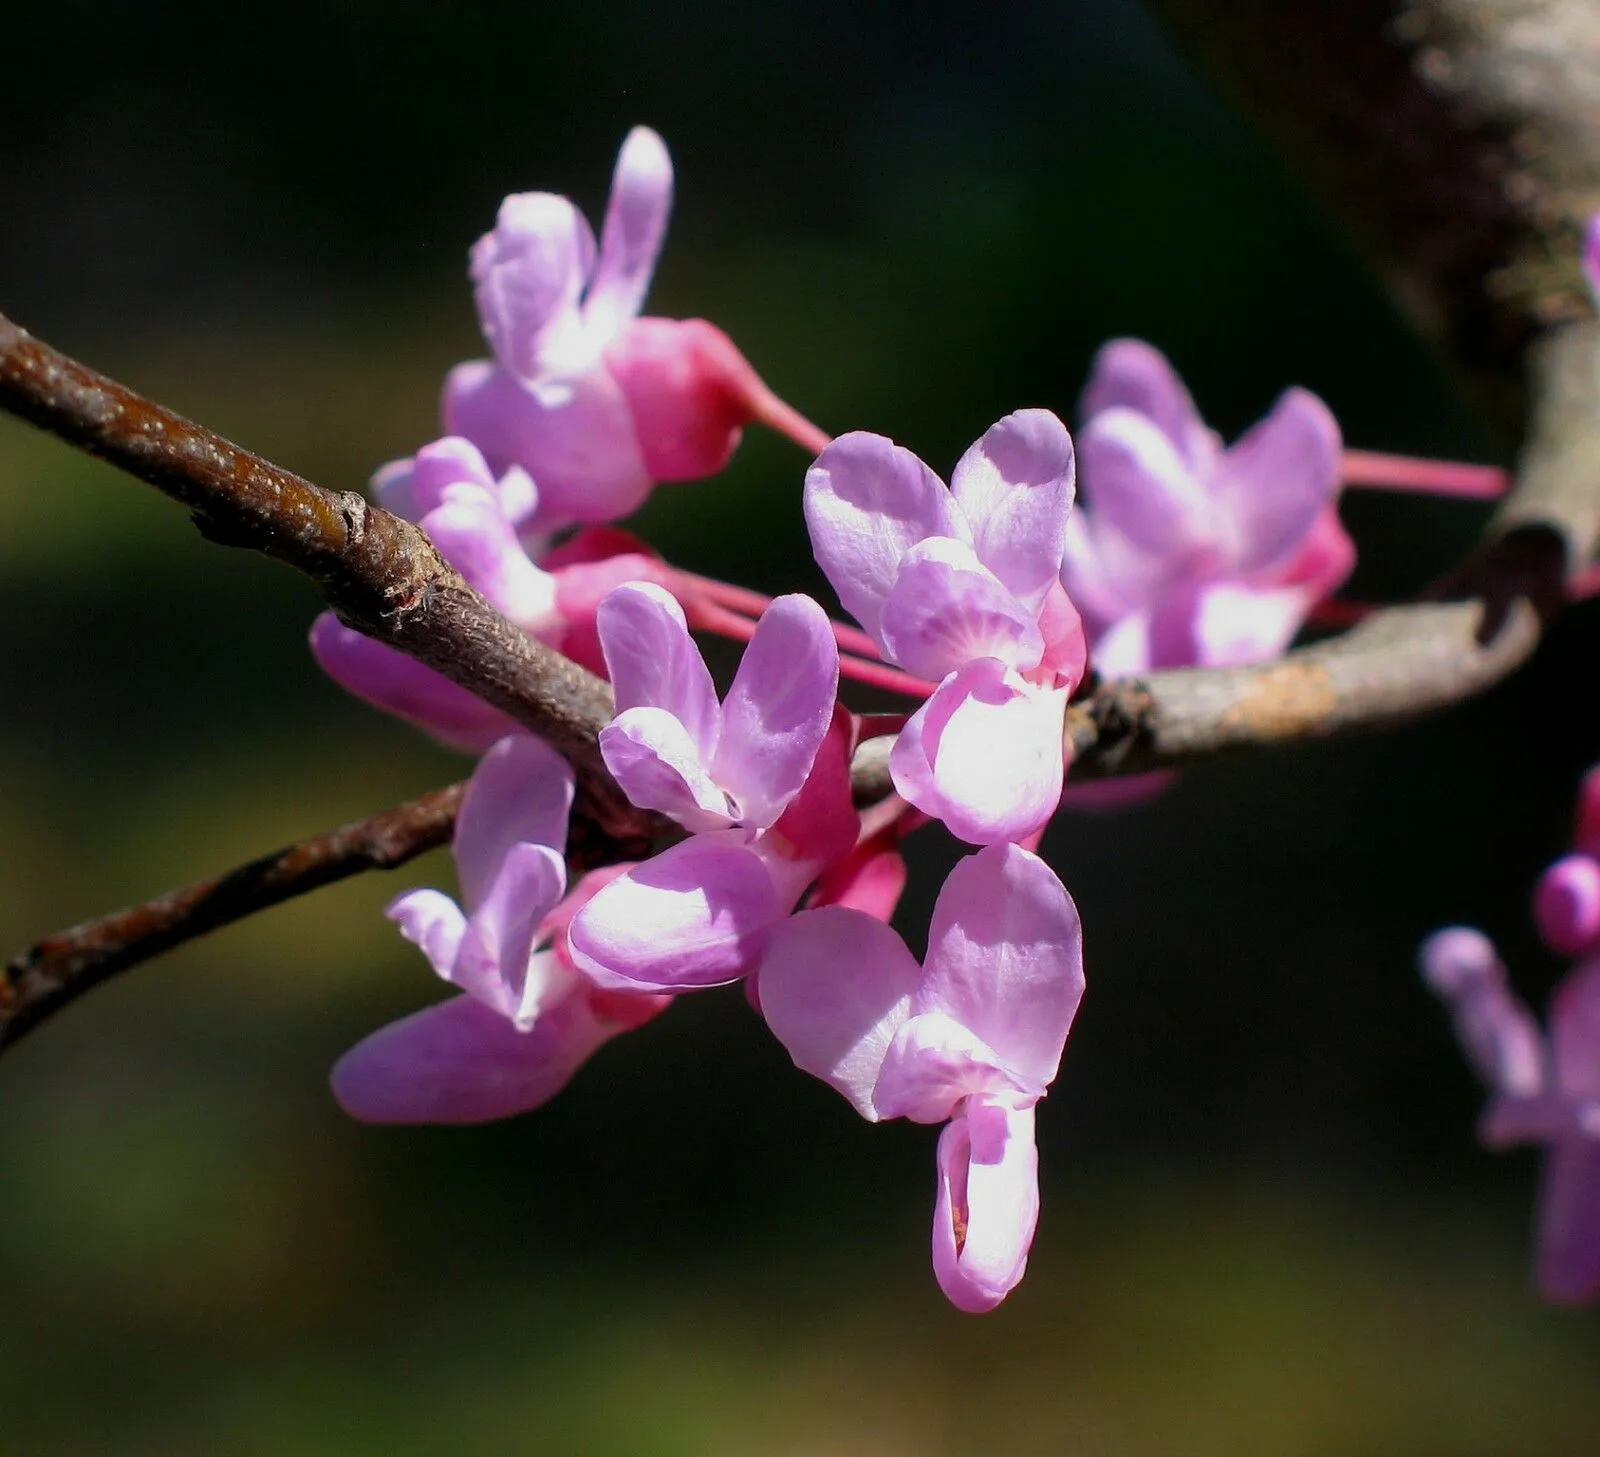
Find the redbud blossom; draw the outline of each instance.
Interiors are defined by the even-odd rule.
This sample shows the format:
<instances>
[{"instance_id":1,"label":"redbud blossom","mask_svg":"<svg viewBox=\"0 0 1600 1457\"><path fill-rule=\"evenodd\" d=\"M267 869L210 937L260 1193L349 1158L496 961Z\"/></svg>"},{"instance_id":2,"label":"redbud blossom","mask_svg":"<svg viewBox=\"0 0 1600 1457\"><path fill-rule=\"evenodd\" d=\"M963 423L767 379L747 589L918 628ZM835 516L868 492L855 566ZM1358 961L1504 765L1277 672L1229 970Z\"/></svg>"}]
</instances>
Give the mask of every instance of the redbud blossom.
<instances>
[{"instance_id":1,"label":"redbud blossom","mask_svg":"<svg viewBox=\"0 0 1600 1457\"><path fill-rule=\"evenodd\" d=\"M986 1311L999 1303L1022 1278L1039 1210L1033 1109L1056 1075L1064 1044L1084 989L1080 924L1075 905L1045 862L1017 845L994 845L964 860L950 873L935 905L925 964L919 964L896 933L869 914L839 906L802 912L776 930L760 972L760 1009L798 1067L831 1084L868 1120L903 1117L922 1122L950 1121L939 1139L932 1250L936 1276L947 1297L963 1311Z\"/></svg>"},{"instance_id":2,"label":"redbud blossom","mask_svg":"<svg viewBox=\"0 0 1600 1457\"><path fill-rule=\"evenodd\" d=\"M1204 425L1186 388L1159 350L1127 338L1100 349L1082 399L1078 451L1082 507L1069 521L1062 581L1084 616L1097 669L1113 676L1186 665L1226 666L1266 660L1283 652L1314 606L1345 578L1354 565L1354 547L1338 522L1335 503L1340 477L1341 432L1319 398L1299 388L1286 390L1268 415L1229 448Z\"/></svg>"},{"instance_id":3,"label":"redbud blossom","mask_svg":"<svg viewBox=\"0 0 1600 1457\"><path fill-rule=\"evenodd\" d=\"M1073 443L1059 420L1047 410L1023 410L1003 418L961 457L948 489L914 454L881 436L854 431L824 448L806 477L805 510L815 556L842 602L892 663L940 686L904 726L890 758L891 775L901 796L973 844L1019 840L1041 828L1060 801L1063 773L1062 730L1067 697L1083 673L1086 647L1078 615L1057 581L1074 488Z\"/></svg>"},{"instance_id":4,"label":"redbud blossom","mask_svg":"<svg viewBox=\"0 0 1600 1457\"><path fill-rule=\"evenodd\" d=\"M351 1116L380 1123L472 1123L505 1117L539 1106L559 1091L596 1047L664 1010L668 998L610 996L591 987L573 968L560 942L574 911L620 870L592 874L565 900L566 872L562 853L574 788L572 770L556 752L536 739L520 734L504 738L486 754L471 778L458 815L453 848L465 908L436 890L411 891L392 902L387 914L460 994L380 1029L344 1055L331 1076L335 1096Z\"/></svg>"}]
</instances>

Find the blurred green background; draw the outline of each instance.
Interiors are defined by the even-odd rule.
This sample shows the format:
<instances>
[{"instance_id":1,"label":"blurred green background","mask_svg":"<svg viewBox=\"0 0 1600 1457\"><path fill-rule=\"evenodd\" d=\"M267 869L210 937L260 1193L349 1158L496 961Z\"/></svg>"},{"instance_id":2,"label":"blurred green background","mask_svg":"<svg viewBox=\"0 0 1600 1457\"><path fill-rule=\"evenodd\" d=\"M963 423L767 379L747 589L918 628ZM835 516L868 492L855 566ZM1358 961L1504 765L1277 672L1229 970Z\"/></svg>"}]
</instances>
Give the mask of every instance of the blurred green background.
<instances>
[{"instance_id":1,"label":"blurred green background","mask_svg":"<svg viewBox=\"0 0 1600 1457\"><path fill-rule=\"evenodd\" d=\"M1590 1454L1600 1449L1600 1316L1542 1309L1525 1283L1534 1155L1486 1156L1471 1141L1479 1096L1412 964L1418 938L1451 919L1484 925L1537 1003L1561 969L1532 942L1525 902L1536 872L1564 848L1574 780L1600 752L1600 609L1564 618L1536 663L1484 701L1401 732L1196 769L1159 803L1114 816L1063 816L1045 844L1087 924L1090 990L1041 1121L1045 1210L1028 1280L997 1314L973 1320L946 1307L927 1268L934 1130L862 1124L831 1091L796 1074L735 992L699 996L605 1050L547 1110L479 1131L371 1130L345 1121L325 1091L326 1069L360 1035L439 991L378 910L406 885L451 883L448 856L325 890L108 985L0 1062L0 1450L6 1453L487 1454L1127 1454L1131 1457ZM943 470L998 415L1023 404L1070 412L1093 348L1114 333L1146 336L1170 352L1214 424L1235 434L1292 381L1322 393L1356 445L1486 460L1506 457L1317 210L1126 0L969 4L358 4L57 3L0 17L0 308L42 336L325 485L349 488L435 434L435 389L448 364L480 352L463 259L506 191L549 187L598 210L617 143L640 120L664 132L678 164L679 199L651 310L721 323L778 390L824 426L889 432ZM316 597L286 570L204 544L170 503L18 424L0 421L0 559L9 591L0 754L0 945L33 937L461 776L469 766L340 694L303 649ZM758 435L718 481L660 491L639 528L678 562L774 591L816 584L799 521L800 454ZM1345 509L1364 552L1356 595L1407 595L1459 556L1482 520L1480 508L1366 496ZM952 852L926 848L900 921L915 945Z\"/></svg>"}]
</instances>

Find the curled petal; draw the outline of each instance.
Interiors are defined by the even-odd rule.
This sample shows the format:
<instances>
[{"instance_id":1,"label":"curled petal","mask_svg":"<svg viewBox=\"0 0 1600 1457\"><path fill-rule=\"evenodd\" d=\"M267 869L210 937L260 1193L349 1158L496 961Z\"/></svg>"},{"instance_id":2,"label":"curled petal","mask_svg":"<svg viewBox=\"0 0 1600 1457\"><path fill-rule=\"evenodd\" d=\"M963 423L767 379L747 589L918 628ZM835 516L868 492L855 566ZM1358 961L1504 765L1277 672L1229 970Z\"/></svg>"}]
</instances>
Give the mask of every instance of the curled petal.
<instances>
[{"instance_id":1,"label":"curled petal","mask_svg":"<svg viewBox=\"0 0 1600 1457\"><path fill-rule=\"evenodd\" d=\"M551 956L535 957L533 947L540 922L558 904L566 887L565 860L548 846L523 842L510 847L489 890L468 921L451 974L446 979L525 1028L546 1005L570 989L571 977Z\"/></svg>"},{"instance_id":2,"label":"curled petal","mask_svg":"<svg viewBox=\"0 0 1600 1457\"><path fill-rule=\"evenodd\" d=\"M1186 387L1163 354L1147 343L1132 338L1108 341L1097 353L1079 405L1079 418L1086 423L1105 410L1116 407L1131 409L1149 418L1171 442L1192 472L1204 473L1216 451L1216 439L1203 423Z\"/></svg>"},{"instance_id":3,"label":"curled petal","mask_svg":"<svg viewBox=\"0 0 1600 1457\"><path fill-rule=\"evenodd\" d=\"M814 555L844 607L870 635L878 636L880 611L898 573L901 559L915 543L933 535L970 541L970 531L943 484L914 454L886 438L865 432L850 432L830 442L807 473L803 499Z\"/></svg>"},{"instance_id":4,"label":"curled petal","mask_svg":"<svg viewBox=\"0 0 1600 1457\"><path fill-rule=\"evenodd\" d=\"M605 522L626 516L643 504L653 486L632 427L628 403L616 381L598 361L579 371L543 378L532 388L507 371L478 360L456 366L447 376L440 405L447 430L474 440L497 473L520 465L538 484L538 507L518 528L527 533L543 533L577 522Z\"/></svg>"},{"instance_id":5,"label":"curled petal","mask_svg":"<svg viewBox=\"0 0 1600 1457\"><path fill-rule=\"evenodd\" d=\"M1043 827L1058 804L1062 790L1065 693L1036 688L997 660L985 657L948 676L906 724L890 753L890 772L898 793L919 809L942 820L955 836L977 845L1021 840Z\"/></svg>"},{"instance_id":6,"label":"curled petal","mask_svg":"<svg viewBox=\"0 0 1600 1457\"><path fill-rule=\"evenodd\" d=\"M1558 986L1552 996L1549 1013L1550 1037L1557 1082L1562 1093L1574 1099L1600 1099L1600 957L1592 957L1577 966Z\"/></svg>"},{"instance_id":7,"label":"curled petal","mask_svg":"<svg viewBox=\"0 0 1600 1457\"><path fill-rule=\"evenodd\" d=\"M937 1150L937 1192L932 1245L935 1274L945 1295L957 1308L970 1313L981 1313L997 1306L1023 1277L1039 1211L1033 1110L976 1102L942 1131Z\"/></svg>"},{"instance_id":8,"label":"curled petal","mask_svg":"<svg viewBox=\"0 0 1600 1457\"><path fill-rule=\"evenodd\" d=\"M421 949L438 975L447 981L451 979L459 947L466 928L466 917L457 903L442 892L430 888L405 892L389 904L384 912L398 927L403 936Z\"/></svg>"},{"instance_id":9,"label":"curled petal","mask_svg":"<svg viewBox=\"0 0 1600 1457\"><path fill-rule=\"evenodd\" d=\"M906 1017L921 970L897 933L869 914L840 906L799 913L782 924L772 937L760 969L760 1011L797 1066L836 1088L863 1117L876 1122L880 1115L872 1096L889 1044Z\"/></svg>"},{"instance_id":10,"label":"curled petal","mask_svg":"<svg viewBox=\"0 0 1600 1457\"><path fill-rule=\"evenodd\" d=\"M1546 1154L1537 1217L1537 1285L1544 1298L1566 1304L1588 1304L1600 1298L1600 1138L1570 1137L1552 1143Z\"/></svg>"},{"instance_id":11,"label":"curled petal","mask_svg":"<svg viewBox=\"0 0 1600 1457\"><path fill-rule=\"evenodd\" d=\"M709 670L688 631L681 606L664 588L643 581L618 586L599 606L596 619L619 714L639 706L664 710L680 722L703 764L712 763L721 731L721 712Z\"/></svg>"},{"instance_id":12,"label":"curled petal","mask_svg":"<svg viewBox=\"0 0 1600 1457\"><path fill-rule=\"evenodd\" d=\"M638 126L628 134L618 155L594 275L583 304L584 322L597 338L612 338L639 313L647 293L664 238L672 202L674 169L662 138L648 127Z\"/></svg>"},{"instance_id":13,"label":"curled petal","mask_svg":"<svg viewBox=\"0 0 1600 1457\"><path fill-rule=\"evenodd\" d=\"M1600 937L1600 864L1587 854L1571 854L1557 861L1544 872L1537 885L1534 902L1534 916L1541 936L1552 949L1563 955L1577 955Z\"/></svg>"},{"instance_id":14,"label":"curled petal","mask_svg":"<svg viewBox=\"0 0 1600 1457\"><path fill-rule=\"evenodd\" d=\"M554 335L575 325L578 301L594 263L595 244L589 225L569 200L555 194L538 192L509 195L501 204L495 229L481 238L471 251L470 268L483 334L505 369L526 380L541 374Z\"/></svg>"},{"instance_id":15,"label":"curled petal","mask_svg":"<svg viewBox=\"0 0 1600 1457\"><path fill-rule=\"evenodd\" d=\"M475 500L451 499L424 515L421 525L448 561L507 618L530 633L553 623L556 600L555 579L531 561L512 524L499 509L498 498L485 496Z\"/></svg>"},{"instance_id":16,"label":"curled petal","mask_svg":"<svg viewBox=\"0 0 1600 1457\"><path fill-rule=\"evenodd\" d=\"M1044 642L1035 611L1030 611L978 559L968 544L947 538L929 538L907 551L894 585L882 605L878 637L887 655L909 673L935 682L978 658L993 658L1019 669L1035 668L1044 654Z\"/></svg>"},{"instance_id":17,"label":"curled petal","mask_svg":"<svg viewBox=\"0 0 1600 1457\"><path fill-rule=\"evenodd\" d=\"M1291 556L1336 495L1340 478L1342 441L1338 425L1323 402L1308 391L1294 387L1281 396L1270 413L1226 451L1212 476L1211 491L1232 526L1234 566L1241 572L1259 571Z\"/></svg>"},{"instance_id":18,"label":"curled petal","mask_svg":"<svg viewBox=\"0 0 1600 1457\"><path fill-rule=\"evenodd\" d=\"M1037 613L1060 572L1066 524L1074 499L1074 458L1071 438L1062 422L1049 410L1027 408L1004 417L964 454L951 476L951 494L970 524L976 556L1033 615Z\"/></svg>"},{"instance_id":19,"label":"curled petal","mask_svg":"<svg viewBox=\"0 0 1600 1457\"><path fill-rule=\"evenodd\" d=\"M411 657L344 626L328 611L315 619L310 634L310 648L320 667L344 689L375 707L413 723L449 747L477 753L517 728L515 721Z\"/></svg>"},{"instance_id":20,"label":"curled petal","mask_svg":"<svg viewBox=\"0 0 1600 1457\"><path fill-rule=\"evenodd\" d=\"M565 849L568 819L574 794L574 774L569 764L552 747L520 730L501 739L483 757L470 779L456 822L453 850L465 902L470 909L483 904L511 846L524 842L543 845L560 855Z\"/></svg>"},{"instance_id":21,"label":"curled petal","mask_svg":"<svg viewBox=\"0 0 1600 1457\"><path fill-rule=\"evenodd\" d=\"M728 828L738 817L728 795L707 771L698 748L680 721L664 709L636 707L619 714L599 735L603 760L631 802L639 808L663 812L692 833L706 833Z\"/></svg>"},{"instance_id":22,"label":"curled petal","mask_svg":"<svg viewBox=\"0 0 1600 1457\"><path fill-rule=\"evenodd\" d=\"M997 1053L970 1028L940 1010L914 1014L898 1030L887 1051L872 1098L881 1118L905 1117L918 1122L941 1122L950 1118L963 1098L977 1094L1003 1094L1032 1103L1046 1091L1042 1084L1021 1085ZM914 996L913 1007L921 1000Z\"/></svg>"},{"instance_id":23,"label":"curled petal","mask_svg":"<svg viewBox=\"0 0 1600 1457\"><path fill-rule=\"evenodd\" d=\"M806 782L833 717L839 672L838 651L828 619L821 607L806 595L796 594L778 597L761 616L722 707L722 729L712 765L713 776L737 802L741 824L764 829L774 823Z\"/></svg>"},{"instance_id":24,"label":"curled petal","mask_svg":"<svg viewBox=\"0 0 1600 1457\"><path fill-rule=\"evenodd\" d=\"M331 1082L335 1098L350 1116L374 1124L471 1124L507 1117L538 1107L561 1090L593 1051L621 1028L595 1015L580 991L545 1013L527 1033L471 996L461 995L424 1009L379 1030L347 1052L332 1071Z\"/></svg>"},{"instance_id":25,"label":"curled petal","mask_svg":"<svg viewBox=\"0 0 1600 1457\"><path fill-rule=\"evenodd\" d=\"M592 984L607 990L671 992L725 984L745 975L756 966L775 927L787 914L799 892L786 897L762 858L742 844L700 834L637 866L602 889L573 920L567 940L573 963Z\"/></svg>"},{"instance_id":26,"label":"curled petal","mask_svg":"<svg viewBox=\"0 0 1600 1457\"><path fill-rule=\"evenodd\" d=\"M1056 1075L1064 1043L1084 991L1081 924L1074 902L1044 860L1015 844L995 844L957 863L937 898L930 927L925 978L916 1001L916 1011L941 1011L967 1028L998 1055L1019 1084L1043 1089Z\"/></svg>"},{"instance_id":27,"label":"curled petal","mask_svg":"<svg viewBox=\"0 0 1600 1457\"><path fill-rule=\"evenodd\" d=\"M1112 408L1094 416L1080 431L1078 441L1080 476L1084 496L1095 516L1134 547L1163 561L1184 557L1213 542L1218 528L1215 508L1198 477L1171 441L1149 418L1126 408Z\"/></svg>"},{"instance_id":28,"label":"curled petal","mask_svg":"<svg viewBox=\"0 0 1600 1457\"><path fill-rule=\"evenodd\" d=\"M1479 1076L1497 1093L1525 1098L1539 1093L1545 1084L1545 1048L1539 1028L1523 1004L1509 991L1503 966L1491 942L1478 931L1465 927L1450 927L1435 933L1423 943L1418 958L1425 982L1450 1008L1457 1036Z\"/></svg>"}]
</instances>

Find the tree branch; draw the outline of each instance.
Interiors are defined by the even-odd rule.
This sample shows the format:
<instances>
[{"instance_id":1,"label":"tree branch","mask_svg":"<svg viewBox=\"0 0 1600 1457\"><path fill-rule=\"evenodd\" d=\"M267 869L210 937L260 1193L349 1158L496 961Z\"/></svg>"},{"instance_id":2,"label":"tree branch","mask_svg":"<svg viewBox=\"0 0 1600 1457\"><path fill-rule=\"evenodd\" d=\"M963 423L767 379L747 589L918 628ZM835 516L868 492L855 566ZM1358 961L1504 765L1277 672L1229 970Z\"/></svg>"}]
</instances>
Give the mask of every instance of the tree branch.
<instances>
[{"instance_id":1,"label":"tree branch","mask_svg":"<svg viewBox=\"0 0 1600 1457\"><path fill-rule=\"evenodd\" d=\"M219 927L309 891L368 870L396 868L428 850L448 842L466 784L457 783L365 820L358 821L257 859L228 872L48 936L10 961L0 976L0 1052L8 1048L45 1019L116 974Z\"/></svg>"}]
</instances>

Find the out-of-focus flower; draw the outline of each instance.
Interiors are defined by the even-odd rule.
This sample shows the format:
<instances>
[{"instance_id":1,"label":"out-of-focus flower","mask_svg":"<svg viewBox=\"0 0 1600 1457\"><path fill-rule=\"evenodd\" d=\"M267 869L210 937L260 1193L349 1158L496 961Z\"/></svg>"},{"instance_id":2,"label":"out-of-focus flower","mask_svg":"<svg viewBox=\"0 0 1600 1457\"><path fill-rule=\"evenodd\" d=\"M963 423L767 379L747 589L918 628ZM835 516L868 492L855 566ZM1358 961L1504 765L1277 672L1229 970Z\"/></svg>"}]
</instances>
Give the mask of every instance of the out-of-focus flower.
<instances>
[{"instance_id":1,"label":"out-of-focus flower","mask_svg":"<svg viewBox=\"0 0 1600 1457\"><path fill-rule=\"evenodd\" d=\"M1336 517L1342 439L1336 421L1317 396L1298 388L1285 391L1268 415L1229 448L1204 425L1187 390L1160 351L1138 340L1114 340L1099 351L1082 399L1078 450L1081 509L1069 520L1062 580L1085 619L1097 669L1112 676L1187 665L1234 665L1274 658L1286 648L1314 605L1333 591L1354 566L1355 548Z\"/></svg>"},{"instance_id":2,"label":"out-of-focus flower","mask_svg":"<svg viewBox=\"0 0 1600 1457\"><path fill-rule=\"evenodd\" d=\"M506 1117L538 1106L556 1094L600 1044L664 1010L668 997L611 996L592 987L572 966L562 944L570 917L621 868L587 876L567 898L563 851L574 785L571 769L553 749L519 733L501 740L486 754L470 780L457 820L454 849L464 907L436 890L411 891L392 902L388 914L459 994L381 1029L344 1054L331 1075L335 1096L349 1114L365 1121L384 1123L471 1123Z\"/></svg>"},{"instance_id":3,"label":"out-of-focus flower","mask_svg":"<svg viewBox=\"0 0 1600 1457\"><path fill-rule=\"evenodd\" d=\"M762 418L814 450L827 438L775 398L724 332L705 321L639 317L664 236L672 199L673 173L666 147L657 133L640 126L628 135L620 152L598 249L588 222L567 198L545 192L507 196L492 230L472 248L470 266L481 324L495 359L462 363L447 377L441 405L447 430L474 440L497 471L520 465L539 483L538 501L523 529L546 532L567 523L612 521L638 509L655 482L695 479L721 470L750 420Z\"/></svg>"},{"instance_id":4,"label":"out-of-focus flower","mask_svg":"<svg viewBox=\"0 0 1600 1457\"><path fill-rule=\"evenodd\" d=\"M1582 261L1585 278L1597 304L1600 304L1600 213L1591 217L1586 228Z\"/></svg>"},{"instance_id":5,"label":"out-of-focus flower","mask_svg":"<svg viewBox=\"0 0 1600 1457\"><path fill-rule=\"evenodd\" d=\"M1068 695L1084 671L1086 650L1080 618L1057 581L1074 489L1073 445L1062 423L1046 410L1023 410L1003 418L966 452L954 470L949 490L913 453L880 436L858 431L841 437L824 449L806 477L805 510L815 555L843 605L874 639L887 659L939 687L906 724L891 755L891 773L900 795L972 844L1021 840L1044 825L1060 800L1063 772L1062 720Z\"/></svg>"},{"instance_id":6,"label":"out-of-focus flower","mask_svg":"<svg viewBox=\"0 0 1600 1457\"><path fill-rule=\"evenodd\" d=\"M1419 955L1424 978L1452 1011L1458 1038L1491 1096L1479 1130L1484 1143L1495 1148L1530 1142L1545 1144L1546 1154L1537 1221L1536 1280L1544 1297L1567 1304L1600 1300L1600 956L1581 962L1556 989L1550 1004L1548 1039L1509 988L1505 971L1490 941L1476 930L1456 926L1436 933L1425 942Z\"/></svg>"},{"instance_id":7,"label":"out-of-focus flower","mask_svg":"<svg viewBox=\"0 0 1600 1457\"><path fill-rule=\"evenodd\" d=\"M1537 884L1534 900L1534 917L1543 940L1560 955L1578 956L1600 951L1600 764L1589 770L1580 785L1571 852L1548 868Z\"/></svg>"},{"instance_id":8,"label":"out-of-focus flower","mask_svg":"<svg viewBox=\"0 0 1600 1457\"><path fill-rule=\"evenodd\" d=\"M963 1311L984 1311L998 1304L1022 1278L1039 1210L1034 1108L1056 1075L1065 1040L1084 989L1080 922L1071 898L1043 860L1015 845L995 845L963 860L948 877L935 906L926 961L921 967L896 933L870 914L840 906L802 912L777 929L760 972L760 1010L798 1066L834 1086L870 1121L904 1116L923 1123L949 1120L938 1144L933 1263L942 1290Z\"/></svg>"}]
</instances>

